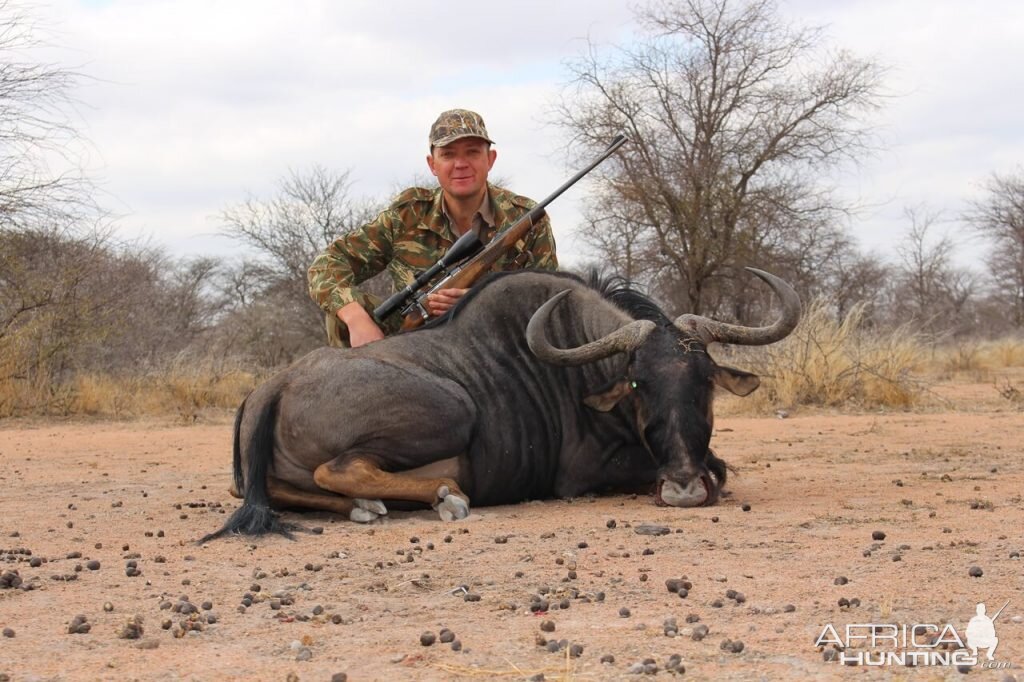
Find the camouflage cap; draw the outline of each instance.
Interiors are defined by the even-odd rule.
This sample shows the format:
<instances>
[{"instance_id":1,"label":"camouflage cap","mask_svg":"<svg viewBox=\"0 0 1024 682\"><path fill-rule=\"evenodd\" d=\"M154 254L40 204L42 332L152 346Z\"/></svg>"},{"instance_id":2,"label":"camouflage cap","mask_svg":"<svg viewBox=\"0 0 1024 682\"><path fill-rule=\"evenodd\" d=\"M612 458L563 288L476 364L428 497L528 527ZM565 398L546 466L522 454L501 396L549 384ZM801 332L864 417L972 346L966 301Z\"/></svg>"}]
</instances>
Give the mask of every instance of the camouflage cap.
<instances>
[{"instance_id":1,"label":"camouflage cap","mask_svg":"<svg viewBox=\"0 0 1024 682\"><path fill-rule=\"evenodd\" d=\"M445 146L459 139L467 137L479 137L493 145L493 141L489 137L482 117L477 113L463 109L453 109L441 113L431 127L429 135L430 148Z\"/></svg>"}]
</instances>

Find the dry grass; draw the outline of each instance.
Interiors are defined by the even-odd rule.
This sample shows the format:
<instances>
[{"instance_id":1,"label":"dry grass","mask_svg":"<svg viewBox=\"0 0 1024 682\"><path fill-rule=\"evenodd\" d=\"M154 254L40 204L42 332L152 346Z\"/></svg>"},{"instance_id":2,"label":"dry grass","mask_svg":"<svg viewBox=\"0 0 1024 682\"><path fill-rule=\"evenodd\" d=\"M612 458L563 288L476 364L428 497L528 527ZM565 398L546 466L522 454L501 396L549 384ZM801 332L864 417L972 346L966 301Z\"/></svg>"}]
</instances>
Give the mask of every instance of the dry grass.
<instances>
[{"instance_id":1,"label":"dry grass","mask_svg":"<svg viewBox=\"0 0 1024 682\"><path fill-rule=\"evenodd\" d=\"M927 348L920 337L906 327L886 332L868 331L864 326L864 307L856 307L842 320L833 319L826 302L818 300L808 306L797 329L784 341L758 350L751 361L748 350L738 351L744 357L737 362L759 374L763 379L761 389L740 403L745 409L762 412L805 405L828 407L849 405L865 409L880 407L909 408L918 402L926 385L918 373L926 359Z\"/></svg>"},{"instance_id":2,"label":"dry grass","mask_svg":"<svg viewBox=\"0 0 1024 682\"><path fill-rule=\"evenodd\" d=\"M435 663L431 665L453 676L490 679L513 678L522 679L539 677L548 680L555 680L559 682L571 682L575 680L594 677L593 673L580 674L574 661L570 656L569 648L565 648L560 667L551 666L540 670L530 669L524 669L506 658L509 668L505 669L483 669L478 667L444 663Z\"/></svg>"},{"instance_id":3,"label":"dry grass","mask_svg":"<svg viewBox=\"0 0 1024 682\"><path fill-rule=\"evenodd\" d=\"M993 369L999 369L1013 367L1024 367L1024 338L1018 337L1009 337L984 343L981 352L981 362Z\"/></svg>"},{"instance_id":4,"label":"dry grass","mask_svg":"<svg viewBox=\"0 0 1024 682\"><path fill-rule=\"evenodd\" d=\"M575 672L551 667L539 670L516 667L511 667L507 669L486 669L463 665L440 662L431 666L455 677L464 677L488 679L514 678L520 680L542 675L544 680L553 680L569 682L580 678Z\"/></svg>"},{"instance_id":5,"label":"dry grass","mask_svg":"<svg viewBox=\"0 0 1024 682\"><path fill-rule=\"evenodd\" d=\"M1024 338L1011 337L990 341L962 341L938 347L907 327L889 331L866 329L863 308L856 308L840 321L832 317L824 301L815 301L808 306L798 327L786 340L761 349L737 348L715 352L726 363L753 370L763 378L761 389L745 399L723 401L724 411L765 413L802 406L905 409L917 406L928 393L929 382L964 375L976 381L993 383L997 393L1017 406L1024 405L1020 389L999 371L1024 368ZM8 337L0 361L0 395L0 418L15 416L87 416L121 419L149 416L173 416L185 422L195 421L202 409L234 409L248 392L268 375L238 363L181 357L160 367L131 374L63 373L49 365L42 347L25 334L13 344Z\"/></svg>"},{"instance_id":6,"label":"dry grass","mask_svg":"<svg viewBox=\"0 0 1024 682\"><path fill-rule=\"evenodd\" d=\"M1024 392L1012 383L1009 379L1004 377L1002 380L996 380L995 385L995 389L1002 398L1008 401L1017 408L1024 408Z\"/></svg>"},{"instance_id":7,"label":"dry grass","mask_svg":"<svg viewBox=\"0 0 1024 682\"><path fill-rule=\"evenodd\" d=\"M1000 369L1024 367L1024 339L1017 337L1006 337L990 341L964 340L950 343L934 349L928 360L928 368L943 378L950 378L960 375L966 375L976 379L983 379L989 374Z\"/></svg>"},{"instance_id":8,"label":"dry grass","mask_svg":"<svg viewBox=\"0 0 1024 682\"><path fill-rule=\"evenodd\" d=\"M119 418L143 416L174 415L187 422L195 421L200 411L209 408L225 408L234 409L258 381L253 374L241 371L222 373L206 371L184 371L178 370L138 377L117 378L100 375L84 375L71 382L73 399L69 410L71 414L100 416Z\"/></svg>"},{"instance_id":9,"label":"dry grass","mask_svg":"<svg viewBox=\"0 0 1024 682\"><path fill-rule=\"evenodd\" d=\"M202 410L212 408L235 409L249 391L262 380L263 376L239 367L225 368L208 363L192 366L182 360L160 370L152 370L136 375L78 374L59 384L50 380L47 372L30 373L26 378L17 377L0 383L0 418L15 416L87 416L122 419L150 416L174 416L185 422L194 422Z\"/></svg>"}]
</instances>

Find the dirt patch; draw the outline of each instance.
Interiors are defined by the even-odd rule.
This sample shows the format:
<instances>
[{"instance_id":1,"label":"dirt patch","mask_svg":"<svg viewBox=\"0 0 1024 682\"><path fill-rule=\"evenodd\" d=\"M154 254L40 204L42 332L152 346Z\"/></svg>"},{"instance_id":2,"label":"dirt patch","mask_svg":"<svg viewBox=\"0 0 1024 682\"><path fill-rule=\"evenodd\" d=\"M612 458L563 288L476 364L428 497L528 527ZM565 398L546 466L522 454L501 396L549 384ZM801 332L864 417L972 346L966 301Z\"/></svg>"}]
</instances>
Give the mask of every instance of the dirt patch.
<instances>
[{"instance_id":1,"label":"dirt patch","mask_svg":"<svg viewBox=\"0 0 1024 682\"><path fill-rule=\"evenodd\" d=\"M0 431L0 572L21 586L0 587L0 630L0 673L14 679L328 679L343 671L350 679L526 679L543 672L547 679L639 679L629 671L652 658L662 678L674 653L695 679L830 678L850 673L813 646L825 626L853 623L951 623L962 636L978 602L986 602L990 614L1009 599L997 621L998 661L1024 666L1024 586L1021 581L1024 471L1021 455L1024 414L994 405L967 413L799 416L787 418L720 417L713 444L736 470L720 505L698 509L658 509L647 496L618 496L478 509L465 521L445 525L432 512L398 513L367 527L324 515L289 515L312 530L297 540L229 538L198 547L193 540L218 527L237 502L228 496L231 423L176 427L156 423L10 426ZM907 674L892 666L862 671L871 678ZM671 578L691 584L684 599L665 586ZM67 632L78 614L89 624L85 633ZM958 675L953 668L933 668L934 676ZM462 650L453 649L443 628L452 631ZM709 631L699 642L692 633L703 624ZM894 651L883 644L856 651ZM420 643L425 632L436 638L429 647Z\"/></svg>"}]
</instances>

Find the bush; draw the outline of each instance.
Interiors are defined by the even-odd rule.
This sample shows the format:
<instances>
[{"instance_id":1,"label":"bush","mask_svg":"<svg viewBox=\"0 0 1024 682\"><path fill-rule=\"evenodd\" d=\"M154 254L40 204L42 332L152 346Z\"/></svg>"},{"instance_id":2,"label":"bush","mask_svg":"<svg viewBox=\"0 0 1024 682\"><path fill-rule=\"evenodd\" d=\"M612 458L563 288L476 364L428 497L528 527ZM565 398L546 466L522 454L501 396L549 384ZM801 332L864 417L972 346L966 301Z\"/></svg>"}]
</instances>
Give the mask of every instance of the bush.
<instances>
[{"instance_id":1,"label":"bush","mask_svg":"<svg viewBox=\"0 0 1024 682\"><path fill-rule=\"evenodd\" d=\"M781 342L755 350L751 361L748 350L727 349L726 355L736 355L737 362L762 376L762 388L743 401L746 407L761 411L807 405L828 407L850 404L863 408L889 407L906 408L915 405L920 399L924 384L911 373L924 361L925 349L919 336L905 326L885 333L865 328L865 306L856 306L841 320L833 319L828 302L819 298L806 307L801 322L793 333Z\"/></svg>"},{"instance_id":2,"label":"bush","mask_svg":"<svg viewBox=\"0 0 1024 682\"><path fill-rule=\"evenodd\" d=\"M925 370L939 380L943 381L952 380L958 377L977 382L985 382L990 380L994 372L1006 369L1024 367L1024 338L1009 336L992 340L985 340L977 338L963 338L929 343L925 354L927 359L923 366Z\"/></svg>"},{"instance_id":3,"label":"bush","mask_svg":"<svg viewBox=\"0 0 1024 682\"><path fill-rule=\"evenodd\" d=\"M1024 367L1024 338L1016 337L1006 337L983 343L980 353L983 366L990 369L999 369L1013 367Z\"/></svg>"}]
</instances>

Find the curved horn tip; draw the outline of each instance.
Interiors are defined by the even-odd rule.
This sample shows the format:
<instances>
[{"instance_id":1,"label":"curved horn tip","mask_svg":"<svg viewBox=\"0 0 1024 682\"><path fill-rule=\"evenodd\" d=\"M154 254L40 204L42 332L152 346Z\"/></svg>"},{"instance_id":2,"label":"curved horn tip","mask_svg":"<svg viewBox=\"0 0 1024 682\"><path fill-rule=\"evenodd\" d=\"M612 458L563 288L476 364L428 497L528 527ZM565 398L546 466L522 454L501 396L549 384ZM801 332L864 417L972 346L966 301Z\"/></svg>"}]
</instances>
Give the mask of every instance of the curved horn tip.
<instances>
[{"instance_id":1,"label":"curved horn tip","mask_svg":"<svg viewBox=\"0 0 1024 682\"><path fill-rule=\"evenodd\" d=\"M745 265L745 269L764 281L775 290L779 292L780 286L782 291L791 292L799 303L799 297L792 285L780 277L769 272Z\"/></svg>"},{"instance_id":2,"label":"curved horn tip","mask_svg":"<svg viewBox=\"0 0 1024 682\"><path fill-rule=\"evenodd\" d=\"M573 291L570 289L565 289L553 295L539 307L531 317L528 328L535 324L534 319L538 319L537 313L541 313L543 311L542 317L546 318L547 314L551 311L567 296Z\"/></svg>"},{"instance_id":3,"label":"curved horn tip","mask_svg":"<svg viewBox=\"0 0 1024 682\"><path fill-rule=\"evenodd\" d=\"M679 329L700 335L707 345L714 342L744 345L768 345L784 338L798 325L801 309L800 297L789 283L775 275L753 267L744 267L767 284L780 300L783 315L771 326L754 328L724 323L695 315L683 315L676 319L675 324Z\"/></svg>"},{"instance_id":4,"label":"curved horn tip","mask_svg":"<svg viewBox=\"0 0 1024 682\"><path fill-rule=\"evenodd\" d=\"M753 267L749 266L745 266L744 269L753 274L764 281L769 282L774 279L779 280L782 279L766 271Z\"/></svg>"}]
</instances>

